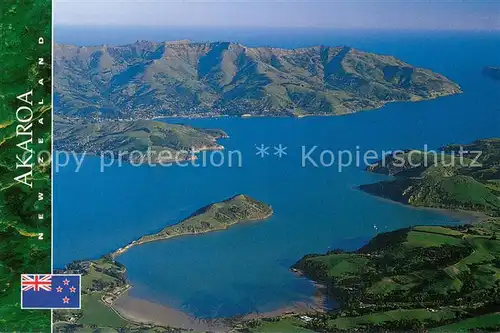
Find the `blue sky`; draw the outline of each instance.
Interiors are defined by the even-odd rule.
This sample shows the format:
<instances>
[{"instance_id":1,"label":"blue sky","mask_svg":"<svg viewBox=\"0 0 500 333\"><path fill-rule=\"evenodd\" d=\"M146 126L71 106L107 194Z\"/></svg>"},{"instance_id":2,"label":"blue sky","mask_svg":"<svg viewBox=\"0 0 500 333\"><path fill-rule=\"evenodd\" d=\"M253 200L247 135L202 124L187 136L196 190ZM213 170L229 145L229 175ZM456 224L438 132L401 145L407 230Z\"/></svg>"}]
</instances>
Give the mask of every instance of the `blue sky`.
<instances>
[{"instance_id":1,"label":"blue sky","mask_svg":"<svg viewBox=\"0 0 500 333\"><path fill-rule=\"evenodd\" d=\"M309 1L305 0L284 1L272 0L238 0L214 1L200 0L194 1L176 0L55 0L55 24L74 25L105 25L199 27L307 27L349 29L377 29L500 30L500 0L480 1L441 0L437 1L425 0L366 0L362 1L318 0Z\"/></svg>"}]
</instances>

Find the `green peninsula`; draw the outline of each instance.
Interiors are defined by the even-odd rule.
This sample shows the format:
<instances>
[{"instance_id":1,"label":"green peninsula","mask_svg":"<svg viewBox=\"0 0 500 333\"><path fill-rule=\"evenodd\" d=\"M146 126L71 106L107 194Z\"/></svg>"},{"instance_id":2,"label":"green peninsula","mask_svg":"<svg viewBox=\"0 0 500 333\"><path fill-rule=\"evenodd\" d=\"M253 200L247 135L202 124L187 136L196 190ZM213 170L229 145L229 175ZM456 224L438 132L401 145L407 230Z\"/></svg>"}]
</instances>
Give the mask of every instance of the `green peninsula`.
<instances>
[{"instance_id":1,"label":"green peninsula","mask_svg":"<svg viewBox=\"0 0 500 333\"><path fill-rule=\"evenodd\" d=\"M321 46L293 49L286 49L267 47L249 47L238 43L222 42L197 43L186 41L161 42L139 41L133 44L118 46L107 45L93 46L55 45L54 68L55 72L54 99L56 113L90 119L94 117L147 119L157 116L188 116L207 117L223 115L255 115L278 116L333 115L352 113L363 110L378 108L388 103L398 101L420 101L460 93L460 87L445 77L430 70L416 67L390 56L365 52L346 46L331 47Z\"/></svg>"},{"instance_id":2,"label":"green peninsula","mask_svg":"<svg viewBox=\"0 0 500 333\"><path fill-rule=\"evenodd\" d=\"M331 332L356 329L363 330L425 331L430 328L449 333L445 326L454 324L455 330L462 327L460 323L478 319L472 328L496 330L500 329L500 266L500 241L496 238L500 231L500 219L494 218L478 224L454 227L420 226L379 234L365 246L354 252L333 251L323 255L307 255L294 265L295 269L302 271L305 275L324 284L332 297L340 303L340 310L329 314L317 316L309 327L317 330ZM478 320L485 315L493 318L487 321Z\"/></svg>"},{"instance_id":3,"label":"green peninsula","mask_svg":"<svg viewBox=\"0 0 500 333\"><path fill-rule=\"evenodd\" d=\"M163 240L184 235L191 235L204 233L226 229L232 225L242 222L247 221L263 220L271 216L273 213L271 206L256 200L246 195L239 194L221 202L211 204L200 209L184 220L175 225L169 226L154 234L144 236L117 250L110 255L113 259L135 246L146 243Z\"/></svg>"},{"instance_id":4,"label":"green peninsula","mask_svg":"<svg viewBox=\"0 0 500 333\"><path fill-rule=\"evenodd\" d=\"M147 153L152 162L169 162L193 158L192 154L204 150L222 150L224 147L215 141L220 138L226 138L227 134L221 130L211 129L199 129L184 125L170 124L158 121L146 120L111 121L88 122L78 119L56 116L54 127L54 149L61 151L72 151L78 153L99 154L106 152L115 156L121 156L123 160L133 161L139 157L132 152L142 152L144 157Z\"/></svg>"},{"instance_id":5,"label":"green peninsula","mask_svg":"<svg viewBox=\"0 0 500 333\"><path fill-rule=\"evenodd\" d=\"M398 155L389 155L383 160L368 168L369 171L395 176L396 179L359 186L363 191L406 204L416 206L449 209L456 209L482 212L492 216L500 216L500 138L491 138L476 141L466 145L451 145L442 147L441 151L437 153L410 150ZM464 151L460 157L460 150Z\"/></svg>"}]
</instances>

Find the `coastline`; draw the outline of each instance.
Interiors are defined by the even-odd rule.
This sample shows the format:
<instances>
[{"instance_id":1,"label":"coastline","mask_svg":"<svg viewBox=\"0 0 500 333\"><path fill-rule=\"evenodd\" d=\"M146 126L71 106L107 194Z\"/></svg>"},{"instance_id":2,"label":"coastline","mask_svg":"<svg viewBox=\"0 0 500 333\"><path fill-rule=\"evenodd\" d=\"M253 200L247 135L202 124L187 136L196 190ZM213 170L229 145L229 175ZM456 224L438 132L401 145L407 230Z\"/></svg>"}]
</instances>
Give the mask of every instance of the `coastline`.
<instances>
[{"instance_id":1,"label":"coastline","mask_svg":"<svg viewBox=\"0 0 500 333\"><path fill-rule=\"evenodd\" d=\"M225 318L203 319L194 317L180 310L174 308L139 298L129 295L130 288L118 297L113 303L108 305L126 319L129 320L146 324L154 324L162 326L178 327L190 330L201 330L217 332L227 332L235 325L243 321L281 316L283 317L300 315L324 313L328 310L327 301L335 301L327 293L324 285L308 278L300 271L300 270L292 269L291 272L298 276L306 279L314 285L316 291L311 295L310 302L301 301L269 311L250 313L240 316ZM459 219L461 224L477 224L489 218L489 216L481 212L449 209L426 207L418 207L409 205L378 196L372 195L378 199L405 206L414 209L431 211Z\"/></svg>"},{"instance_id":2,"label":"coastline","mask_svg":"<svg viewBox=\"0 0 500 333\"><path fill-rule=\"evenodd\" d=\"M270 212L266 215L260 218L246 219L246 220L230 224L222 228L212 229L204 231L198 232L187 232L165 236L160 238L152 239L143 239L144 236L127 244L127 245L116 250L108 254L114 261L116 258L132 248L133 247L153 242L164 241L172 238L186 236L192 236L214 232L226 230L232 226L242 223L248 222L263 221L271 217L274 213L274 212L271 206ZM183 222L184 220L176 224L172 225L173 226L177 225Z\"/></svg>"},{"instance_id":3,"label":"coastline","mask_svg":"<svg viewBox=\"0 0 500 333\"><path fill-rule=\"evenodd\" d=\"M346 116L364 112L375 111L383 109L383 108L392 104L405 103L416 103L435 100L441 98L449 97L462 94L464 93L459 86L459 90L454 92L432 96L425 98L420 98L405 100L395 100L385 101L380 105L357 110L352 112L336 113L312 113L300 114L286 113L274 115L264 114L245 114L237 115L217 114L209 116L203 113L197 113L189 115L160 115L142 118L138 118L136 119L153 120L184 119L188 120L205 119L232 118L248 119L255 118L294 118L298 119L305 118L312 118L317 117L321 118L326 117L335 117ZM124 121L119 118L117 119L109 119L112 120Z\"/></svg>"},{"instance_id":4,"label":"coastline","mask_svg":"<svg viewBox=\"0 0 500 333\"><path fill-rule=\"evenodd\" d=\"M201 208L181 222L166 227L156 234L146 235L130 243L126 246L95 260L86 260L74 261L66 266L64 272L78 273L85 276L89 275L89 283L93 284L85 290L90 294L97 294L100 302L124 321L133 325L146 326L161 326L175 329L180 328L188 330L220 332L225 332L236 324L242 321L242 316L235 316L231 318L220 318L206 319L194 317L176 308L159 304L140 298L129 296L130 291L133 287L126 275L127 270L125 266L115 260L118 255L136 245L188 235L193 235L225 230L234 225L242 223L265 220L272 216L274 212L271 206L256 200L244 194L237 194L223 201L210 204ZM68 317L66 321L75 321L74 317ZM96 286L95 280L99 282ZM197 228L200 224L202 228Z\"/></svg>"},{"instance_id":5,"label":"coastline","mask_svg":"<svg viewBox=\"0 0 500 333\"><path fill-rule=\"evenodd\" d=\"M211 319L196 318L181 310L151 301L130 295L132 284L126 289L111 303L102 302L128 321L141 324L180 328L188 330L219 332L228 332L237 324L245 321L279 316L283 317L323 313L329 310L326 302L335 301L327 293L324 285L308 278L299 270L291 270L290 272L311 282L315 288L314 294L310 296L310 301L299 301L270 311L249 313L241 316L215 318ZM381 200L385 200L393 204L398 204L414 209L431 211L459 219L459 224L476 224L490 217L480 212L426 207L417 207L367 193ZM175 237L188 236L188 234L170 236L169 238ZM214 232L224 230L224 229L209 231ZM152 240L153 241L161 241L166 239ZM131 246L144 244L140 243Z\"/></svg>"},{"instance_id":6,"label":"coastline","mask_svg":"<svg viewBox=\"0 0 500 333\"><path fill-rule=\"evenodd\" d=\"M195 113L187 115L183 114L163 115L158 115L143 117L133 118L133 120L149 120L156 121L160 120L179 119L193 120L200 119L238 118L244 119L257 118L294 118L325 117L345 116L368 111L376 111L392 104L405 103L416 103L428 101L432 101L437 99L459 95L464 93L461 87L457 84L459 90L447 93L438 93L432 96L416 98L405 100L393 100L383 101L380 105L367 108L364 108L350 112L338 113L315 113L295 114L291 112L280 113L275 115L267 114L256 114L252 113L236 115L224 114L219 113L207 116L206 113ZM119 118L101 118L106 120L121 121L126 121L129 119Z\"/></svg>"},{"instance_id":7,"label":"coastline","mask_svg":"<svg viewBox=\"0 0 500 333\"><path fill-rule=\"evenodd\" d=\"M291 304L273 310L262 312L255 312L233 317L225 317L206 319L194 317L178 309L144 299L129 295L132 286L123 293L111 304L105 304L125 319L132 322L159 326L180 328L188 330L219 332L228 332L239 323L244 321L274 317L280 316L285 317L315 313L325 313L324 303L327 299L327 295L323 290L325 287L311 280L316 288L316 292L310 297L310 302L304 301L298 301Z\"/></svg>"},{"instance_id":8,"label":"coastline","mask_svg":"<svg viewBox=\"0 0 500 333\"><path fill-rule=\"evenodd\" d=\"M135 296L131 296L130 292L134 286L129 283L127 286L113 302L102 302L125 320L146 325L155 325L159 326L180 328L188 330L218 332L229 332L237 325L245 321L276 317L289 317L301 315L324 313L329 309L328 302L332 300L327 294L325 286L318 282L310 279L297 270L290 269L290 273L300 278L306 279L313 284L315 291L307 301L296 301L289 304L272 310L261 312L253 312L241 315L237 315L230 317L222 317L206 319L204 318L197 318L179 309Z\"/></svg>"},{"instance_id":9,"label":"coastline","mask_svg":"<svg viewBox=\"0 0 500 333\"><path fill-rule=\"evenodd\" d=\"M193 330L219 332L226 332L231 328L225 319L212 319L208 320L195 318L183 312L172 307L152 302L141 298L133 297L129 295L130 289L118 297L112 304L108 306L118 313L124 318L133 322L145 324L150 324L159 326L181 328L187 330Z\"/></svg>"},{"instance_id":10,"label":"coastline","mask_svg":"<svg viewBox=\"0 0 500 333\"><path fill-rule=\"evenodd\" d=\"M435 212L449 217L453 217L459 219L461 224L477 224L482 222L492 217L480 211L472 211L457 209L443 208L420 206L415 206L401 202L396 201L377 195L362 190L359 186L355 186L354 188L362 192L379 200L406 207L411 209ZM465 218L467 221L466 223Z\"/></svg>"},{"instance_id":11,"label":"coastline","mask_svg":"<svg viewBox=\"0 0 500 333\"><path fill-rule=\"evenodd\" d=\"M222 139L229 138L222 136L214 139L214 146L208 146L198 147L191 152L194 154L187 158L181 158L165 159L161 160L157 158L147 162L149 163L156 163L160 164L175 163L195 161L199 158L196 154L212 151L221 151L226 150L224 146L217 143L217 140ZM86 152L88 151L80 152L76 152L64 150L56 150L57 152L74 153L83 156L87 156L98 157L99 155L95 152ZM125 158L121 161L132 164L136 162L128 159L129 158ZM119 157L123 158L124 156Z\"/></svg>"}]
</instances>

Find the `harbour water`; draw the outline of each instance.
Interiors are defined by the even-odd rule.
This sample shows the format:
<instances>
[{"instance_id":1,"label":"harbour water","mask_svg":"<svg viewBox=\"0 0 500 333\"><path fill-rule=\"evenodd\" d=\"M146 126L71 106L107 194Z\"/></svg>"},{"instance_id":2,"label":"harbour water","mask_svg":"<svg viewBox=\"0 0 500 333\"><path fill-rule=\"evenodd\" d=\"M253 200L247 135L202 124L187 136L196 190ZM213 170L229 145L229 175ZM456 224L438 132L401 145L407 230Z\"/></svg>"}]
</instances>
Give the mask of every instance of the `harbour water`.
<instances>
[{"instance_id":1,"label":"harbour water","mask_svg":"<svg viewBox=\"0 0 500 333\"><path fill-rule=\"evenodd\" d=\"M393 55L411 64L432 69L459 83L465 93L424 102L391 104L381 109L337 117L275 118L252 118L168 119L163 121L187 124L198 127L224 129L230 137L219 142L227 148L222 155L227 161L230 151L239 151L241 164L200 167L111 166L100 173L99 158L87 157L78 173L73 162L54 174L54 267L61 267L72 260L97 258L118 248L141 236L178 222L203 206L242 192L271 205L276 213L268 220L241 224L224 231L201 235L181 237L136 247L118 258L127 267L129 277L134 286L130 295L176 308L197 317L210 318L268 311L299 301L308 301L315 290L311 282L290 272L289 267L307 253L321 253L333 248L356 249L377 233L417 224L455 224L467 221L438 212L407 207L371 196L358 190L357 186L387 178L364 171L363 164L344 167L340 173L337 164L315 167L311 162L303 164L303 151L317 147L311 157L318 162L320 151L329 150L335 153L344 150L362 154L368 150L381 151L410 148L435 148L452 143L467 143L479 138L500 136L500 84L481 75L482 66L500 64L500 35L486 33L446 34L406 33L333 35L301 32L301 39L279 38L271 33L259 40L243 34L238 39L251 45L270 45L278 47L293 47L320 44L336 45L345 44L367 51ZM258 157L256 147L269 147L269 155ZM280 144L288 149L281 158L273 153Z\"/></svg>"}]
</instances>

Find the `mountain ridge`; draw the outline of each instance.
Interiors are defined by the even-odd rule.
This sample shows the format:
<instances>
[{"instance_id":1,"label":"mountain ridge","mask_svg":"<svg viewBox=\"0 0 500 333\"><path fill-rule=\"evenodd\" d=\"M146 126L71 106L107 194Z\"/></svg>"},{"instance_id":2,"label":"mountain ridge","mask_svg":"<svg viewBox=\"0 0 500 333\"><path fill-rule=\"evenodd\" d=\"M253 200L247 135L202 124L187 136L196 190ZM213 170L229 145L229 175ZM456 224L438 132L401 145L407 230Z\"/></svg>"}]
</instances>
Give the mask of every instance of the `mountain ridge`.
<instances>
[{"instance_id":1,"label":"mountain ridge","mask_svg":"<svg viewBox=\"0 0 500 333\"><path fill-rule=\"evenodd\" d=\"M277 116L288 115L336 115L377 108L394 101L416 101L460 93L460 87L445 77L426 69L415 67L392 56L368 53L346 46L317 46L293 49L266 47L248 47L239 43L225 42L200 42L178 41L162 42L138 41L132 44L121 45L79 46L64 44L56 44L54 61L55 81L55 108L57 113L71 116L117 118L148 118L160 116L185 115L213 116L218 115L241 115L245 114Z\"/></svg>"}]
</instances>

